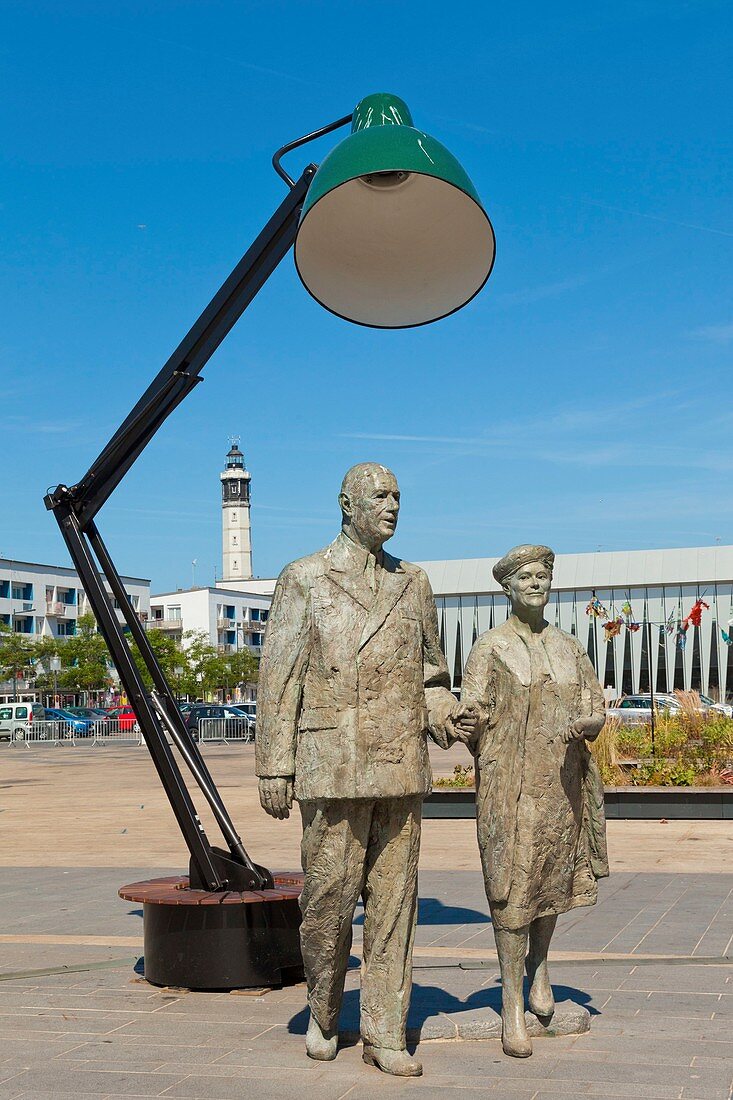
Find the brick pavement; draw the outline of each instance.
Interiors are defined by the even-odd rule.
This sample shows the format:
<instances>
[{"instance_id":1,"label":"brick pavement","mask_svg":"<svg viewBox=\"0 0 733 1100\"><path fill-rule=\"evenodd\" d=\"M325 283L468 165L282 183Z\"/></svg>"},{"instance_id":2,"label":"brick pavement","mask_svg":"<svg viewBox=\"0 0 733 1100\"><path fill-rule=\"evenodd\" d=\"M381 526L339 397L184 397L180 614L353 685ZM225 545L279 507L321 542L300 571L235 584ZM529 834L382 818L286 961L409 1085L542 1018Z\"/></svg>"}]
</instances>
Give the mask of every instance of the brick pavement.
<instances>
[{"instance_id":1,"label":"brick pavement","mask_svg":"<svg viewBox=\"0 0 733 1100\"><path fill-rule=\"evenodd\" d=\"M553 944L552 975L558 1000L586 1005L593 1016L590 1034L536 1040L534 1057L525 1061L504 1058L498 1041L422 1040L418 1048L426 1073L422 1080L394 1081L363 1065L358 1044L345 1045L334 1064L311 1063L304 1055L305 999L302 985L257 996L188 993L149 987L133 969L142 949L141 909L115 897L120 883L183 869L180 844L154 785L141 782L150 768L144 750L112 749L107 756L65 755L65 749L13 750L1 758L0 817L0 1100L131 1096L288 1098L447 1097L486 1094L507 1100L573 1100L577 1097L630 1097L687 1100L730 1100L733 1069L732 995L733 875L710 871L724 867L731 840L731 823L683 823L687 832L672 835L659 823L638 823L636 833L616 833L615 874L601 885L600 905L562 916ZM426 830L411 1026L425 1035L492 1014L499 1002L498 972L470 822L431 822ZM215 776L224 776L242 832L257 837L256 856L270 843L283 855L293 854L299 824L271 825L252 803L252 782L245 805L231 766L239 759L223 750L211 760ZM341 1027L352 1031L358 1018L358 971L349 972ZM354 926L354 967L358 965L361 911ZM63 973L8 974L65 967ZM101 852L105 866L82 865ZM22 866L22 856L29 851L35 866Z\"/></svg>"}]
</instances>

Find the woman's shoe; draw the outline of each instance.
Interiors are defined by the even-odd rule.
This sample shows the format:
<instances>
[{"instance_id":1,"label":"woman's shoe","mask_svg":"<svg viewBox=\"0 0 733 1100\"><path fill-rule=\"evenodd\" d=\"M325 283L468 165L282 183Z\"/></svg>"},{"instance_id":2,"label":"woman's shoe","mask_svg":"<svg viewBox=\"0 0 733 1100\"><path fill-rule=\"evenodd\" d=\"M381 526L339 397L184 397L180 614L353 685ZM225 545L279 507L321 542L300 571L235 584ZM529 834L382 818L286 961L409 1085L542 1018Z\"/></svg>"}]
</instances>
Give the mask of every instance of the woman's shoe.
<instances>
[{"instance_id":1,"label":"woman's shoe","mask_svg":"<svg viewBox=\"0 0 733 1100\"><path fill-rule=\"evenodd\" d=\"M501 1017L502 1021L502 1045L504 1053L512 1057L523 1058L532 1056L532 1044L527 1031L523 1010L519 1008L505 1011L502 1007Z\"/></svg>"},{"instance_id":2,"label":"woman's shoe","mask_svg":"<svg viewBox=\"0 0 733 1100\"><path fill-rule=\"evenodd\" d=\"M546 963L539 966L531 979L531 986L528 997L528 1008L535 1016L547 1019L553 1016L555 1009L555 1003Z\"/></svg>"},{"instance_id":3,"label":"woman's shoe","mask_svg":"<svg viewBox=\"0 0 733 1100\"><path fill-rule=\"evenodd\" d=\"M397 1076L414 1077L421 1076L423 1072L422 1064L408 1054L406 1050L397 1050L364 1044L363 1053L363 1060L366 1064L374 1066L386 1073Z\"/></svg>"},{"instance_id":4,"label":"woman's shoe","mask_svg":"<svg viewBox=\"0 0 733 1100\"><path fill-rule=\"evenodd\" d=\"M323 1032L315 1017L311 1014L306 1036L306 1053L311 1059L327 1061L335 1059L338 1045L338 1033L328 1034Z\"/></svg>"}]
</instances>

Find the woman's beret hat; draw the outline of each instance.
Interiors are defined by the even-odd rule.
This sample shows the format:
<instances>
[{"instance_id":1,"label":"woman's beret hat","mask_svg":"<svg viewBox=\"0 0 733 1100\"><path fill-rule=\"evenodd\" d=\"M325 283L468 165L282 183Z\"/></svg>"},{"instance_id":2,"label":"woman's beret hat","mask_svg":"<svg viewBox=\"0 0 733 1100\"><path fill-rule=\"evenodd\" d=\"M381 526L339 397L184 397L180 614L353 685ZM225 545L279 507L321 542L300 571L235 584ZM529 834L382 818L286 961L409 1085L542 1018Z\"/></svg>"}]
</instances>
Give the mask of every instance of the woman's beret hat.
<instances>
[{"instance_id":1,"label":"woman's beret hat","mask_svg":"<svg viewBox=\"0 0 733 1100\"><path fill-rule=\"evenodd\" d=\"M538 561L546 565L548 569L552 570L555 558L554 552L548 546L533 544L522 544L508 551L494 566L492 571L495 579L502 586L510 577L526 564Z\"/></svg>"}]
</instances>

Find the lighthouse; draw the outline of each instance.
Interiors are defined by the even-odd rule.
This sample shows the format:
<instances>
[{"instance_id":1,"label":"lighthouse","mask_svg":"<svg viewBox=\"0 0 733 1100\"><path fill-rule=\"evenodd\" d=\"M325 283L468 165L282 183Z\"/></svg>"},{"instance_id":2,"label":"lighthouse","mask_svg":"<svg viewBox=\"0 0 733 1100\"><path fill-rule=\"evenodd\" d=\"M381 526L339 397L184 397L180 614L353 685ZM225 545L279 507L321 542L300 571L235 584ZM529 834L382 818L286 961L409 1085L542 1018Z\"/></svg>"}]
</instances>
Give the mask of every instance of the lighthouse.
<instances>
[{"instance_id":1,"label":"lighthouse","mask_svg":"<svg viewBox=\"0 0 733 1100\"><path fill-rule=\"evenodd\" d=\"M226 466L220 475L222 486L222 513L223 581L238 581L252 579L251 521L250 516L250 488L251 476L245 467L244 456L237 443L235 439L226 457Z\"/></svg>"}]
</instances>

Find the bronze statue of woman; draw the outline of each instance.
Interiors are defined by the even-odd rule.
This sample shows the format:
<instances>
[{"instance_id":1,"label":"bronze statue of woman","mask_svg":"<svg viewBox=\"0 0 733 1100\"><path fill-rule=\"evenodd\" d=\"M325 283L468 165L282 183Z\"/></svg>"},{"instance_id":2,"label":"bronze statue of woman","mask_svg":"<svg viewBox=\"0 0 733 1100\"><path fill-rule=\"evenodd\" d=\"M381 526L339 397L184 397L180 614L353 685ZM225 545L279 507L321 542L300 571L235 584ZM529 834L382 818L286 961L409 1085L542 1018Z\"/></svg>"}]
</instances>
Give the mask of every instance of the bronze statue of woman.
<instances>
[{"instance_id":1,"label":"bronze statue of woman","mask_svg":"<svg viewBox=\"0 0 733 1100\"><path fill-rule=\"evenodd\" d=\"M597 878L608 876L602 779L586 742L596 739L605 722L603 693L587 654L576 638L550 625L542 616L550 594L554 554L546 545L521 545L508 552L492 570L512 605L507 622L481 635L472 648L463 677L462 701L477 708L479 717L471 744L476 764L478 841L497 948L502 984L502 1045L506 1054L525 1058L533 1052L525 1021L523 982L525 965L529 984L528 1009L545 1021L555 1012L547 964L548 949L558 915L577 906L593 905L597 899Z\"/></svg>"}]
</instances>

